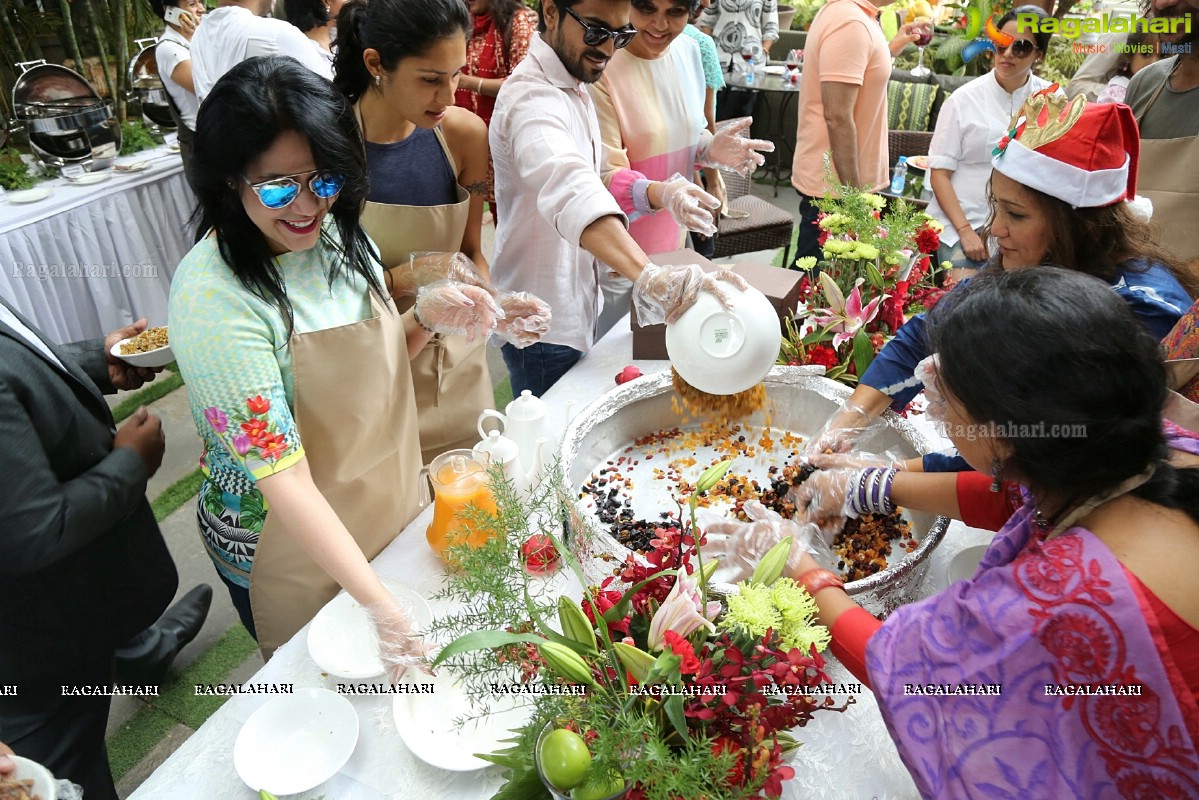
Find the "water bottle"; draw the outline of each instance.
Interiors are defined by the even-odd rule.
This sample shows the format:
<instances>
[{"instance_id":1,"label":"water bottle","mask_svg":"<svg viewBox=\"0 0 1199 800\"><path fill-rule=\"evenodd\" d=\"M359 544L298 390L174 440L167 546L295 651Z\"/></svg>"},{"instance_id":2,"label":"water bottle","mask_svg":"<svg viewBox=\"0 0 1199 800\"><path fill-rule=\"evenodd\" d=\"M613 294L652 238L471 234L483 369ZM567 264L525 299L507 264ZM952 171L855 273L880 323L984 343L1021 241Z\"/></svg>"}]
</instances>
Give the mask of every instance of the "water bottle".
<instances>
[{"instance_id":1,"label":"water bottle","mask_svg":"<svg viewBox=\"0 0 1199 800\"><path fill-rule=\"evenodd\" d=\"M891 194L898 195L902 195L905 188L907 172L907 160L905 156L900 156L894 170L890 188Z\"/></svg>"}]
</instances>

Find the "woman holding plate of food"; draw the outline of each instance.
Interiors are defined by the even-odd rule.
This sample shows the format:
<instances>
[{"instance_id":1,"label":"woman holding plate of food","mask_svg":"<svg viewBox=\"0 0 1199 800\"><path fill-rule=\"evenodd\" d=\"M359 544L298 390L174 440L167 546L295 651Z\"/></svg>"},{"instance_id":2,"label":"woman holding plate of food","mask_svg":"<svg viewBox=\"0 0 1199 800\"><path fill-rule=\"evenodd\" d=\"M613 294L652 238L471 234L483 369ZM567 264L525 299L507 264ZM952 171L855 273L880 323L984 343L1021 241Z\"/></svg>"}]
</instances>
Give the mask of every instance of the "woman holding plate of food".
<instances>
[{"instance_id":1,"label":"woman holding plate of food","mask_svg":"<svg viewBox=\"0 0 1199 800\"><path fill-rule=\"evenodd\" d=\"M446 281L420 288L412 315L400 316L385 288L382 265L359 220L367 182L362 140L349 103L331 85L285 56L244 60L219 81L200 110L195 149L197 191L202 217L198 240L174 275L170 303L171 343L189 392L192 415L203 442L201 462L205 475L197 510L203 542L241 617L266 656L293 635L342 587L373 615L385 665L401 668L422 653L406 612L383 587L368 564L416 515L420 450L409 360L435 333L490 332L498 312L487 291Z\"/></svg>"}]
</instances>

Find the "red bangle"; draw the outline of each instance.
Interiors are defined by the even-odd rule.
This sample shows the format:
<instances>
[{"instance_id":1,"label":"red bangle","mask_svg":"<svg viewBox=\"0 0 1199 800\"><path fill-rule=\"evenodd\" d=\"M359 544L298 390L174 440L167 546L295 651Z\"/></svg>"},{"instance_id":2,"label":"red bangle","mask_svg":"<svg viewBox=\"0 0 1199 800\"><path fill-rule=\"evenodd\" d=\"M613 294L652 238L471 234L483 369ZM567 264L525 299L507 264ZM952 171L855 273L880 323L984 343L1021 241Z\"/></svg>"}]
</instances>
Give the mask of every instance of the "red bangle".
<instances>
[{"instance_id":1,"label":"red bangle","mask_svg":"<svg viewBox=\"0 0 1199 800\"><path fill-rule=\"evenodd\" d=\"M820 590L831 587L843 588L844 584L841 578L827 569L812 569L795 578L796 582L805 588L810 595L814 597Z\"/></svg>"}]
</instances>

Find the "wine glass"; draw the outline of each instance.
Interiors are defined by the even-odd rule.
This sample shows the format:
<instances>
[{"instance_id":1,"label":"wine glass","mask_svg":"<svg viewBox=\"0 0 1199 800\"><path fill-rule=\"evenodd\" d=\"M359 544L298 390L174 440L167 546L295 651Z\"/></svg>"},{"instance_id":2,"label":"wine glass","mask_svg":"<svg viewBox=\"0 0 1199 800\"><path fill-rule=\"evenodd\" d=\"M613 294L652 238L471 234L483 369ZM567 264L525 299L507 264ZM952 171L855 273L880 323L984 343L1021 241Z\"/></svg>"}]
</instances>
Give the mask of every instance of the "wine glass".
<instances>
[{"instance_id":1,"label":"wine glass","mask_svg":"<svg viewBox=\"0 0 1199 800\"><path fill-rule=\"evenodd\" d=\"M764 62L763 56L764 52L759 44L751 42L745 44L742 48L741 55L746 67L746 71L751 74L755 71L756 64L760 62Z\"/></svg>"},{"instance_id":2,"label":"wine glass","mask_svg":"<svg viewBox=\"0 0 1199 800\"><path fill-rule=\"evenodd\" d=\"M790 81L794 82L798 79L798 75L804 52L800 49L792 49L787 53L786 60L786 64L787 76Z\"/></svg>"},{"instance_id":3,"label":"wine glass","mask_svg":"<svg viewBox=\"0 0 1199 800\"><path fill-rule=\"evenodd\" d=\"M915 41L919 51L918 64L911 72L912 77L924 77L932 74L932 70L923 65L925 49L931 42L933 37L933 27L932 20L926 17L917 19L914 23L913 32L917 33L918 37Z\"/></svg>"}]
</instances>

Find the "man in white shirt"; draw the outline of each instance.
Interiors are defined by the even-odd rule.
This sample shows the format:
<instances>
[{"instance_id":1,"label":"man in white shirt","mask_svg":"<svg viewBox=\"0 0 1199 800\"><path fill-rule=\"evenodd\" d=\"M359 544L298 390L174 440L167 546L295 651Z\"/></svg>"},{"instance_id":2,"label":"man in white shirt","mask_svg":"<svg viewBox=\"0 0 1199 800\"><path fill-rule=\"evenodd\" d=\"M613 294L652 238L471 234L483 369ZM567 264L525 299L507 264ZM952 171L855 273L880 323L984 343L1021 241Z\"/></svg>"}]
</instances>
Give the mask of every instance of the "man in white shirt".
<instances>
[{"instance_id":1,"label":"man in white shirt","mask_svg":"<svg viewBox=\"0 0 1199 800\"><path fill-rule=\"evenodd\" d=\"M498 227L491 272L493 283L500 289L531 292L549 302L554 315L550 329L540 342L522 349L506 343L502 349L515 395L527 388L540 397L593 345L600 306L599 269L610 269L634 282L633 301L642 325L676 319L693 301L700 288L722 295L717 278L737 283L741 280L728 270L706 276L698 266L664 267L653 264L628 233L626 218L599 176L605 161L595 108L585 84L597 82L619 43L624 47L632 38L629 0L542 0L541 32L533 37L528 54L506 81L499 95L490 127L497 204L505 210ZM661 199L649 199L648 204L660 209Z\"/></svg>"},{"instance_id":2,"label":"man in white shirt","mask_svg":"<svg viewBox=\"0 0 1199 800\"><path fill-rule=\"evenodd\" d=\"M286 21L269 17L275 0L222 0L217 9L208 13L194 35L191 42L192 72L196 95L201 103L218 80L232 67L244 60L263 55L288 55L324 78L332 80L331 65L303 33Z\"/></svg>"}]
</instances>

